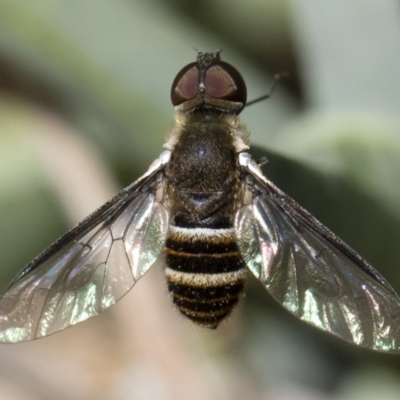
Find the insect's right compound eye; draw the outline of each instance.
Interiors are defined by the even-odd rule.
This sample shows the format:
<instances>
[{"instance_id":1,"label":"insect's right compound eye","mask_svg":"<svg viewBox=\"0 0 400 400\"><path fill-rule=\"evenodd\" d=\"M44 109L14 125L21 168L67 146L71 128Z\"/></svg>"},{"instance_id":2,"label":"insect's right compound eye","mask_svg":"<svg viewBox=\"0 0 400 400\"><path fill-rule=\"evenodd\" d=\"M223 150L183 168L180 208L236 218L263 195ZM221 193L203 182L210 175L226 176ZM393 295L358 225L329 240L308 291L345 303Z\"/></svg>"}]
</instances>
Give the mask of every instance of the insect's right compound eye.
<instances>
[{"instance_id":1,"label":"insect's right compound eye","mask_svg":"<svg viewBox=\"0 0 400 400\"><path fill-rule=\"evenodd\" d=\"M214 98L228 101L241 103L243 106L240 110L246 105L247 92L246 85L242 76L233 66L225 62L218 60L211 65L207 70L204 84L206 94Z\"/></svg>"},{"instance_id":2,"label":"insect's right compound eye","mask_svg":"<svg viewBox=\"0 0 400 400\"><path fill-rule=\"evenodd\" d=\"M193 62L184 67L177 75L174 80L172 85L171 92L171 100L173 105L177 106L195 97L199 92L199 71L197 66L197 62Z\"/></svg>"}]
</instances>

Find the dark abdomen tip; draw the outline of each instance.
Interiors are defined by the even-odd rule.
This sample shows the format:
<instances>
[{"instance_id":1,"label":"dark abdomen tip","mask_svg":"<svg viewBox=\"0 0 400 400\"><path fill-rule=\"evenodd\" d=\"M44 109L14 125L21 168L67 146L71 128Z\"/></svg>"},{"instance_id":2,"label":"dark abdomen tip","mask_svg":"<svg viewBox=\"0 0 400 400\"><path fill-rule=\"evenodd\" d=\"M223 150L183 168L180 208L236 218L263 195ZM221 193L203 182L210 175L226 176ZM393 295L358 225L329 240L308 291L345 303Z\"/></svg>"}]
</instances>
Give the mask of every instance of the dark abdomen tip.
<instances>
[{"instance_id":1,"label":"dark abdomen tip","mask_svg":"<svg viewBox=\"0 0 400 400\"><path fill-rule=\"evenodd\" d=\"M168 289L172 295L173 301L181 313L197 325L213 329L217 328L220 323L229 316L239 300L244 288L244 276L238 279L235 283L225 284L218 286L193 286L182 283L176 283L168 273Z\"/></svg>"}]
</instances>

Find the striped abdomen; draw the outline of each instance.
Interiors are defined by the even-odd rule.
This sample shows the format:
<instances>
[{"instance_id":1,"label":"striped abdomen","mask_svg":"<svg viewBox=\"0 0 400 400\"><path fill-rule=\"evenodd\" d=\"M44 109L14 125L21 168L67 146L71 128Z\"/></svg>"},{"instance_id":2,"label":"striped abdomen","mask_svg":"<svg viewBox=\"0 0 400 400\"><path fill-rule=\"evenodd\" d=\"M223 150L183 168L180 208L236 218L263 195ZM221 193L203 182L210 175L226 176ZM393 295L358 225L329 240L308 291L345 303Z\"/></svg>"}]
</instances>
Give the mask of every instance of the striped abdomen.
<instances>
[{"instance_id":1,"label":"striped abdomen","mask_svg":"<svg viewBox=\"0 0 400 400\"><path fill-rule=\"evenodd\" d=\"M245 275L244 262L237 247L233 228L212 229L207 227L184 227L171 225L165 249L167 267L166 272L168 284L168 289L172 296L174 303L182 313L198 325L211 328L216 328L222 320L228 316L239 300L244 288Z\"/></svg>"}]
</instances>

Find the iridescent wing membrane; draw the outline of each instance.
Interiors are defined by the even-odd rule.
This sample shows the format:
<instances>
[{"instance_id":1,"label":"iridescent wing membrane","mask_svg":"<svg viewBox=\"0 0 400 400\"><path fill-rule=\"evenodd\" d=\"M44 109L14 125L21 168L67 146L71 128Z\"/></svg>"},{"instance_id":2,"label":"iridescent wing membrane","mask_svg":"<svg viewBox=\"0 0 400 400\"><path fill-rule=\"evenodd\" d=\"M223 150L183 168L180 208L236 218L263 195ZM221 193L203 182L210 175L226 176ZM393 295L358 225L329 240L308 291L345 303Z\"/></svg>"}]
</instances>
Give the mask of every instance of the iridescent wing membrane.
<instances>
[{"instance_id":1,"label":"iridescent wing membrane","mask_svg":"<svg viewBox=\"0 0 400 400\"><path fill-rule=\"evenodd\" d=\"M278 302L299 318L319 328L338 336L347 341L367 348L389 352L400 352L400 298L382 276L342 241L292 199L281 191L265 178L249 155L242 154L241 164L247 177L243 195L243 205L237 213L235 225L239 248L249 268Z\"/></svg>"},{"instance_id":2,"label":"iridescent wing membrane","mask_svg":"<svg viewBox=\"0 0 400 400\"><path fill-rule=\"evenodd\" d=\"M0 302L0 341L10 343L35 339L54 333L76 324L100 313L123 297L156 260L163 247L168 227L168 214L162 203L162 178L164 165L167 161L162 156L153 163L148 172L101 207L81 223L63 236L34 260L12 281Z\"/></svg>"}]
</instances>

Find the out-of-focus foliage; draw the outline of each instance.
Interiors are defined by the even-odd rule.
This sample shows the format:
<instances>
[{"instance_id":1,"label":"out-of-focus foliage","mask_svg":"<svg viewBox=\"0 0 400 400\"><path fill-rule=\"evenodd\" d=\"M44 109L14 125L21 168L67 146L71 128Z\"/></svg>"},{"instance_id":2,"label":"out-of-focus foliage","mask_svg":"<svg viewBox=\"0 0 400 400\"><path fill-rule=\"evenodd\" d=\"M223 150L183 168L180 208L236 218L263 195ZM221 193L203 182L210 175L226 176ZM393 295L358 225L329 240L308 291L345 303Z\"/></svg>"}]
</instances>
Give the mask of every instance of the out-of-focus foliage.
<instances>
[{"instance_id":1,"label":"out-of-focus foliage","mask_svg":"<svg viewBox=\"0 0 400 400\"><path fill-rule=\"evenodd\" d=\"M273 74L287 70L291 76L277 89L272 99L244 110L243 118L251 132L256 158L267 155L269 163L263 168L268 177L312 212L371 262L400 292L400 78L400 14L395 0L385 2L296 0L192 2L82 0L0 1L0 216L1 288L5 287L12 275L80 217L84 216L112 194L112 186L120 187L137 178L159 153L174 114L168 97L172 80L181 67L195 59L195 48L209 52L222 47L224 59L239 68L248 84L249 100L267 92ZM155 268L135 288L132 293L101 317L41 341L12 346L0 346L0 398L25 399L259 399L263 398L352 400L395 399L400 391L398 358L352 347L297 321L277 305L257 282L250 280L245 302L228 322L214 333L194 328L179 317L170 304L160 269Z\"/></svg>"}]
</instances>

